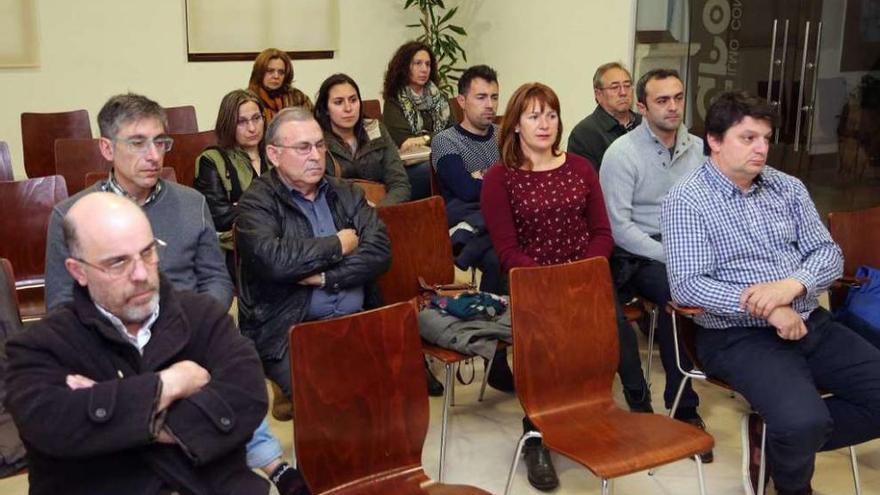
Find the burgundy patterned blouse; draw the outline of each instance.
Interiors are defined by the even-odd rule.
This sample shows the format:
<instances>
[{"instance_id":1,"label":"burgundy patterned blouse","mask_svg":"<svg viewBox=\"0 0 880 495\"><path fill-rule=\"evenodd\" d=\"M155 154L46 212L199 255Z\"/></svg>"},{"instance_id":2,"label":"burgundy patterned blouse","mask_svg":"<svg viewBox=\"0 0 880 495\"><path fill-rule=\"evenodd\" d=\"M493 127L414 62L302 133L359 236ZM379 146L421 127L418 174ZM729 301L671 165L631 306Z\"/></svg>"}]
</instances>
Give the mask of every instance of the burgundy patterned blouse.
<instances>
[{"instance_id":1,"label":"burgundy patterned blouse","mask_svg":"<svg viewBox=\"0 0 880 495\"><path fill-rule=\"evenodd\" d=\"M557 264L598 256L609 257L613 244L610 227L597 175L589 162L577 155L567 153L565 164L553 170L536 172L508 169L500 163L493 165L485 175L481 197L481 208L491 239L505 271L515 267Z\"/></svg>"}]
</instances>

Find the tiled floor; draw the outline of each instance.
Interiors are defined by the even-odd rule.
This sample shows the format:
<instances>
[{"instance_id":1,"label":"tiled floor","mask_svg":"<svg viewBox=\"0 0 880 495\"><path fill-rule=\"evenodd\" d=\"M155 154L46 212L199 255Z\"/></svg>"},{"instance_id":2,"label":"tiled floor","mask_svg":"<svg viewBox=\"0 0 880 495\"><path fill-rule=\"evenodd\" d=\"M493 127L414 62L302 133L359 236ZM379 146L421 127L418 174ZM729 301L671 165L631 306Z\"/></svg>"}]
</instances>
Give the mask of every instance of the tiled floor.
<instances>
[{"instance_id":1,"label":"tiled floor","mask_svg":"<svg viewBox=\"0 0 880 495\"><path fill-rule=\"evenodd\" d=\"M502 493L516 443L521 432L522 411L516 397L489 389L483 402L477 402L480 368L474 384L456 387L456 405L451 412L446 474L446 481L476 485L493 493ZM699 383L695 386L703 401L701 412L716 441L715 463L704 466L708 493L719 495L743 494L741 481L740 418L748 410L745 402L738 398L732 398L716 387ZM654 476L639 473L618 479L615 483L615 493L622 495L685 495L698 493L694 463L688 459L660 469ZM854 493L847 450L819 454L813 484L817 495L840 495ZM562 482L555 494L600 494L599 480L582 467L559 456L553 456ZM880 494L880 441L875 440L858 448L863 495ZM436 478L439 455L439 441L442 398L431 398L431 425L424 448L423 463L429 475ZM27 491L26 478L18 477L0 481L0 495L24 495ZM281 423L271 420L271 427L289 454L292 440L291 423ZM664 377L657 358L653 372L655 410L659 408ZM514 493L541 493L532 489L526 481L525 466L521 463L514 485ZM617 391L620 405L622 399Z\"/></svg>"}]
</instances>

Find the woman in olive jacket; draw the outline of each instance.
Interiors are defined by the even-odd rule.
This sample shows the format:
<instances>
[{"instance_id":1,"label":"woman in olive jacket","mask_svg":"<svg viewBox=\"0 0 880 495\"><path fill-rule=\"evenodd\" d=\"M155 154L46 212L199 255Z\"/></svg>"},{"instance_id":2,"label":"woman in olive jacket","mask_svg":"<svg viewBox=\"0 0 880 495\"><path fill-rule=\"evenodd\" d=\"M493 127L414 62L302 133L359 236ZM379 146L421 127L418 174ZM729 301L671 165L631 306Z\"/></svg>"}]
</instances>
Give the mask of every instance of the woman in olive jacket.
<instances>
[{"instance_id":1,"label":"woman in olive jacket","mask_svg":"<svg viewBox=\"0 0 880 495\"><path fill-rule=\"evenodd\" d=\"M377 205L382 206L404 202L410 199L411 187L396 145L384 125L378 120L364 118L359 88L353 79L345 74L333 74L322 83L315 104L315 116L322 128L327 146L327 172L332 175L340 175L344 178L365 179L385 184L386 195Z\"/></svg>"}]
</instances>

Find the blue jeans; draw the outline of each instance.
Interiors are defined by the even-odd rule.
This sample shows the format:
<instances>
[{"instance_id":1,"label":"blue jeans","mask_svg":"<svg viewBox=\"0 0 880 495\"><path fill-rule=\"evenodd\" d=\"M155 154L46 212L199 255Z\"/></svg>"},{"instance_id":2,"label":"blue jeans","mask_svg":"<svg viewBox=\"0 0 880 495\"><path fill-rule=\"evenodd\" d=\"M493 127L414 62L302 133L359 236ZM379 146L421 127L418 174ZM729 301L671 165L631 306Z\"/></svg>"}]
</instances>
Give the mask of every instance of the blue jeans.
<instances>
[{"instance_id":1,"label":"blue jeans","mask_svg":"<svg viewBox=\"0 0 880 495\"><path fill-rule=\"evenodd\" d=\"M280 458L283 453L280 443L272 434L269 430L268 421L264 418L255 431L252 437L246 446L246 460L247 466L251 469L257 469L267 465L276 459Z\"/></svg>"},{"instance_id":2,"label":"blue jeans","mask_svg":"<svg viewBox=\"0 0 880 495\"><path fill-rule=\"evenodd\" d=\"M782 340L771 327L737 327L722 329L698 329L697 334L697 351L707 373L727 382L748 401L767 425L767 459L775 485L779 489L795 491L805 488L812 478L816 452L858 444L880 436L880 351L850 329L834 321L830 313L820 308L814 311L806 321L808 332L802 339L795 341ZM835 395L825 399L820 396L817 388Z\"/></svg>"}]
</instances>

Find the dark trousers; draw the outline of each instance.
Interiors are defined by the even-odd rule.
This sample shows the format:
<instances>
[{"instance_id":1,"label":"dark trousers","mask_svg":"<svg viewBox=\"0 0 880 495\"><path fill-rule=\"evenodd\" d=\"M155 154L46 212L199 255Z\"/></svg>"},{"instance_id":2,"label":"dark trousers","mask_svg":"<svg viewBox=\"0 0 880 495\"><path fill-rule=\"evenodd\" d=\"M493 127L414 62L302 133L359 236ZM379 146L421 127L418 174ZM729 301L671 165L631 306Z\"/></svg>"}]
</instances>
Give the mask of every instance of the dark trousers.
<instances>
[{"instance_id":1,"label":"dark trousers","mask_svg":"<svg viewBox=\"0 0 880 495\"><path fill-rule=\"evenodd\" d=\"M411 201L427 198L431 195L431 165L429 161L405 167L411 187Z\"/></svg>"},{"instance_id":2,"label":"dark trousers","mask_svg":"<svg viewBox=\"0 0 880 495\"><path fill-rule=\"evenodd\" d=\"M289 348L285 346L284 355L278 360L272 360L264 359L262 363L266 377L276 383L288 399L292 399L292 394L291 371L289 356Z\"/></svg>"},{"instance_id":3,"label":"dark trousers","mask_svg":"<svg viewBox=\"0 0 880 495\"><path fill-rule=\"evenodd\" d=\"M664 392L664 401L667 409L671 409L676 393L684 377L676 365L675 356L675 344L673 334L671 317L665 310L666 304L671 301L671 297L665 264L656 261L643 258L645 261L639 263L628 282L633 291L640 296L658 306L659 311L655 333L655 339L658 343L661 360L665 372L666 380ZM699 399L689 380L684 389L678 408L696 408L699 404ZM683 368L690 370L693 366L683 350L680 354Z\"/></svg>"},{"instance_id":4,"label":"dark trousers","mask_svg":"<svg viewBox=\"0 0 880 495\"><path fill-rule=\"evenodd\" d=\"M808 334L797 342L780 339L773 328L751 327L737 327L724 329L699 329L697 335L697 350L706 372L727 382L746 398L767 424L767 459L777 489L794 491L806 488L812 477L816 452L835 449L864 442L880 436L880 352L852 330L834 321L828 312L820 308L814 311L806 322ZM835 395L826 399L821 399L817 388Z\"/></svg>"}]
</instances>

